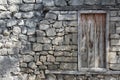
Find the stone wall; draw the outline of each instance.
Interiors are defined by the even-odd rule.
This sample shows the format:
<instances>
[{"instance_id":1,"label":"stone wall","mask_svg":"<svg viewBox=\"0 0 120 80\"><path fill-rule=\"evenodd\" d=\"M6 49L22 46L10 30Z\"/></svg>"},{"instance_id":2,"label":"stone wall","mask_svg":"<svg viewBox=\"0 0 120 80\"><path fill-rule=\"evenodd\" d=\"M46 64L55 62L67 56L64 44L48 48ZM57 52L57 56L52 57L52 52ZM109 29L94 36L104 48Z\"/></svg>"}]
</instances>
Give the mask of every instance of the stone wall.
<instances>
[{"instance_id":1,"label":"stone wall","mask_svg":"<svg viewBox=\"0 0 120 80\"><path fill-rule=\"evenodd\" d=\"M120 78L119 74L102 74L81 74L83 75L77 74L72 74L68 73L64 74L55 74L47 73L46 75L46 70L59 71L78 71L78 49L77 45L78 33L77 29L78 27L78 11L83 10L103 10L108 11L110 15L109 18L109 33L110 37L109 39L110 43L109 58L109 69L113 71L120 71L120 16L120 1L118 0L0 0L0 80L120 80Z\"/></svg>"}]
</instances>

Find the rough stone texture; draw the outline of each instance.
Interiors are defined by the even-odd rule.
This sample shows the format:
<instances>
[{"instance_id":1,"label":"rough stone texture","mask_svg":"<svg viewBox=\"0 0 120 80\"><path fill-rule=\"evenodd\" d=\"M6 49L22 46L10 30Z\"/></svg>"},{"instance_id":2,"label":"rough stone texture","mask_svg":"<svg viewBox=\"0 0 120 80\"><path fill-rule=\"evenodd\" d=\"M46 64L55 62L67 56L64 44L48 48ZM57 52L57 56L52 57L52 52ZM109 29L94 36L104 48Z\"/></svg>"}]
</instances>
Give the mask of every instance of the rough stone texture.
<instances>
[{"instance_id":1,"label":"rough stone texture","mask_svg":"<svg viewBox=\"0 0 120 80\"><path fill-rule=\"evenodd\" d=\"M120 78L119 74L113 75L115 74L107 75L108 74L103 75L98 73L97 74L93 74L91 75L92 72L86 71L86 75L79 75L81 74L75 75L76 74L70 75L66 74L62 75L61 73L57 75L55 74L46 74L46 70L58 71L62 72L62 71L66 72L67 71L78 71L79 66L78 65L79 60L78 53L78 48L79 50L77 39L78 41L78 30L79 32L78 25L79 21L78 11L85 10L103 10L108 11L109 15L109 47L110 47L108 54L108 70L115 71L120 71L120 10L119 6L120 2L119 0L0 0L0 80L120 80Z\"/></svg>"}]
</instances>

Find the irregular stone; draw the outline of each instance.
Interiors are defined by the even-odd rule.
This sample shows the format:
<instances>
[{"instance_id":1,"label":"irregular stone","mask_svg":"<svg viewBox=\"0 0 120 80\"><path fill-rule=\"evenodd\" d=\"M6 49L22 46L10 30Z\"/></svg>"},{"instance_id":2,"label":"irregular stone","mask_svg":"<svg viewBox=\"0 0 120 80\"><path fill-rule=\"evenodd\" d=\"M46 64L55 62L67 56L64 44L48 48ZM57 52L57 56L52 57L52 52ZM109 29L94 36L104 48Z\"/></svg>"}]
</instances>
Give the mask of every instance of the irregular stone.
<instances>
[{"instance_id":1,"label":"irregular stone","mask_svg":"<svg viewBox=\"0 0 120 80\"><path fill-rule=\"evenodd\" d=\"M43 0L36 0L36 3L42 3Z\"/></svg>"},{"instance_id":2,"label":"irregular stone","mask_svg":"<svg viewBox=\"0 0 120 80\"><path fill-rule=\"evenodd\" d=\"M115 70L120 70L120 64L110 64L110 69Z\"/></svg>"},{"instance_id":3,"label":"irregular stone","mask_svg":"<svg viewBox=\"0 0 120 80\"><path fill-rule=\"evenodd\" d=\"M120 40L111 40L111 45L120 45Z\"/></svg>"},{"instance_id":4,"label":"irregular stone","mask_svg":"<svg viewBox=\"0 0 120 80\"><path fill-rule=\"evenodd\" d=\"M5 27L6 26L6 22L4 20L0 20L0 25L1 27Z\"/></svg>"},{"instance_id":5,"label":"irregular stone","mask_svg":"<svg viewBox=\"0 0 120 80\"><path fill-rule=\"evenodd\" d=\"M55 0L55 5L58 6L66 6L67 4L65 0Z\"/></svg>"},{"instance_id":6,"label":"irregular stone","mask_svg":"<svg viewBox=\"0 0 120 80\"><path fill-rule=\"evenodd\" d=\"M23 0L23 2L28 3L35 3L35 0Z\"/></svg>"},{"instance_id":7,"label":"irregular stone","mask_svg":"<svg viewBox=\"0 0 120 80\"><path fill-rule=\"evenodd\" d=\"M77 63L61 63L60 65L60 69L65 70L77 70Z\"/></svg>"},{"instance_id":8,"label":"irregular stone","mask_svg":"<svg viewBox=\"0 0 120 80\"><path fill-rule=\"evenodd\" d=\"M77 15L75 14L64 14L66 15L59 14L58 16L58 20L77 20Z\"/></svg>"},{"instance_id":9,"label":"irregular stone","mask_svg":"<svg viewBox=\"0 0 120 80\"><path fill-rule=\"evenodd\" d=\"M54 49L57 50L63 50L61 51L66 50L71 50L72 46L64 45L62 46L54 46Z\"/></svg>"},{"instance_id":10,"label":"irregular stone","mask_svg":"<svg viewBox=\"0 0 120 80\"><path fill-rule=\"evenodd\" d=\"M43 50L52 50L52 45L50 44L44 44L43 46Z\"/></svg>"},{"instance_id":11,"label":"irregular stone","mask_svg":"<svg viewBox=\"0 0 120 80\"><path fill-rule=\"evenodd\" d=\"M37 75L33 75L29 74L28 79L29 80L35 80L36 76Z\"/></svg>"},{"instance_id":12,"label":"irregular stone","mask_svg":"<svg viewBox=\"0 0 120 80\"><path fill-rule=\"evenodd\" d=\"M47 55L47 61L50 62L55 62L55 57L52 55Z\"/></svg>"},{"instance_id":13,"label":"irregular stone","mask_svg":"<svg viewBox=\"0 0 120 80\"><path fill-rule=\"evenodd\" d=\"M9 48L13 47L13 46L12 42L6 42L4 46L6 47L4 48Z\"/></svg>"},{"instance_id":14,"label":"irregular stone","mask_svg":"<svg viewBox=\"0 0 120 80\"><path fill-rule=\"evenodd\" d=\"M28 39L30 42L35 42L36 40L37 39L33 36L29 36Z\"/></svg>"},{"instance_id":15,"label":"irregular stone","mask_svg":"<svg viewBox=\"0 0 120 80\"><path fill-rule=\"evenodd\" d=\"M77 6L78 5L82 5L84 1L85 0L70 0L69 4L72 5Z\"/></svg>"},{"instance_id":16,"label":"irregular stone","mask_svg":"<svg viewBox=\"0 0 120 80\"><path fill-rule=\"evenodd\" d=\"M54 1L52 0L44 0L42 1L44 5L45 6L54 6Z\"/></svg>"},{"instance_id":17,"label":"irregular stone","mask_svg":"<svg viewBox=\"0 0 120 80\"><path fill-rule=\"evenodd\" d=\"M26 34L27 32L27 28L25 26L21 28L22 34Z\"/></svg>"},{"instance_id":18,"label":"irregular stone","mask_svg":"<svg viewBox=\"0 0 120 80\"><path fill-rule=\"evenodd\" d=\"M46 62L47 59L46 56L40 56L40 61L42 62Z\"/></svg>"},{"instance_id":19,"label":"irregular stone","mask_svg":"<svg viewBox=\"0 0 120 80\"><path fill-rule=\"evenodd\" d=\"M47 76L47 80L56 80L56 76L52 74L48 75Z\"/></svg>"},{"instance_id":20,"label":"irregular stone","mask_svg":"<svg viewBox=\"0 0 120 80\"><path fill-rule=\"evenodd\" d=\"M110 62L108 63L117 63L117 57L116 52L110 52L109 54L109 58Z\"/></svg>"},{"instance_id":21,"label":"irregular stone","mask_svg":"<svg viewBox=\"0 0 120 80\"><path fill-rule=\"evenodd\" d=\"M48 28L50 29L46 30L47 36L55 36L56 35L55 28Z\"/></svg>"},{"instance_id":22,"label":"irregular stone","mask_svg":"<svg viewBox=\"0 0 120 80\"><path fill-rule=\"evenodd\" d=\"M63 56L65 54L61 51L57 51L59 52L54 52L54 56Z\"/></svg>"},{"instance_id":23,"label":"irregular stone","mask_svg":"<svg viewBox=\"0 0 120 80\"><path fill-rule=\"evenodd\" d=\"M77 32L77 27L65 27L65 32Z\"/></svg>"},{"instance_id":24,"label":"irregular stone","mask_svg":"<svg viewBox=\"0 0 120 80\"><path fill-rule=\"evenodd\" d=\"M115 5L115 0L104 0L106 1L102 0L102 5Z\"/></svg>"},{"instance_id":25,"label":"irregular stone","mask_svg":"<svg viewBox=\"0 0 120 80\"><path fill-rule=\"evenodd\" d=\"M4 30L3 33L4 36L9 36L10 34L11 33L7 30Z\"/></svg>"},{"instance_id":26,"label":"irregular stone","mask_svg":"<svg viewBox=\"0 0 120 80\"><path fill-rule=\"evenodd\" d=\"M23 11L32 11L34 8L34 4L23 4L20 6L20 10Z\"/></svg>"},{"instance_id":27,"label":"irregular stone","mask_svg":"<svg viewBox=\"0 0 120 80\"><path fill-rule=\"evenodd\" d=\"M10 26L15 26L17 24L17 20L8 20L7 24L8 28Z\"/></svg>"},{"instance_id":28,"label":"irregular stone","mask_svg":"<svg viewBox=\"0 0 120 80\"><path fill-rule=\"evenodd\" d=\"M76 27L78 26L78 22L76 21L64 21L63 24L63 26L67 26Z\"/></svg>"},{"instance_id":29,"label":"irregular stone","mask_svg":"<svg viewBox=\"0 0 120 80\"><path fill-rule=\"evenodd\" d=\"M58 21L60 22L55 22L53 25L53 27L57 28L61 28L62 26L62 21Z\"/></svg>"},{"instance_id":30,"label":"irregular stone","mask_svg":"<svg viewBox=\"0 0 120 80\"><path fill-rule=\"evenodd\" d=\"M47 69L47 66L43 65L40 65L39 68L40 70Z\"/></svg>"},{"instance_id":31,"label":"irregular stone","mask_svg":"<svg viewBox=\"0 0 120 80\"><path fill-rule=\"evenodd\" d=\"M37 37L37 42L44 43L50 43L52 41L48 38L44 37Z\"/></svg>"},{"instance_id":32,"label":"irregular stone","mask_svg":"<svg viewBox=\"0 0 120 80\"><path fill-rule=\"evenodd\" d=\"M39 75L36 76L36 80L44 79L45 77L45 75L43 71L41 70Z\"/></svg>"},{"instance_id":33,"label":"irregular stone","mask_svg":"<svg viewBox=\"0 0 120 80\"><path fill-rule=\"evenodd\" d=\"M117 11L110 11L110 16L113 17L117 16Z\"/></svg>"},{"instance_id":34,"label":"irregular stone","mask_svg":"<svg viewBox=\"0 0 120 80\"><path fill-rule=\"evenodd\" d=\"M30 62L34 60L33 56L29 55L23 55L23 61L26 62Z\"/></svg>"},{"instance_id":35,"label":"irregular stone","mask_svg":"<svg viewBox=\"0 0 120 80\"><path fill-rule=\"evenodd\" d=\"M20 19L22 17L22 13L15 13L14 16L15 18Z\"/></svg>"},{"instance_id":36,"label":"irregular stone","mask_svg":"<svg viewBox=\"0 0 120 80\"><path fill-rule=\"evenodd\" d=\"M22 0L8 0L8 3L13 4L21 4L22 2Z\"/></svg>"},{"instance_id":37,"label":"irregular stone","mask_svg":"<svg viewBox=\"0 0 120 80\"><path fill-rule=\"evenodd\" d=\"M34 12L26 12L25 14L24 12L22 17L25 18L32 18L34 16Z\"/></svg>"},{"instance_id":38,"label":"irregular stone","mask_svg":"<svg viewBox=\"0 0 120 80\"><path fill-rule=\"evenodd\" d=\"M7 4L7 0L0 0L0 4Z\"/></svg>"},{"instance_id":39,"label":"irregular stone","mask_svg":"<svg viewBox=\"0 0 120 80\"><path fill-rule=\"evenodd\" d=\"M110 38L115 39L119 39L120 37L120 35L118 34L112 34L111 33Z\"/></svg>"},{"instance_id":40,"label":"irregular stone","mask_svg":"<svg viewBox=\"0 0 120 80\"><path fill-rule=\"evenodd\" d=\"M102 2L99 0L85 0L85 4L93 5L94 4L100 4Z\"/></svg>"},{"instance_id":41,"label":"irregular stone","mask_svg":"<svg viewBox=\"0 0 120 80\"><path fill-rule=\"evenodd\" d=\"M0 19L7 19L5 18L10 19L11 17L11 12L7 11L3 11L5 12L1 12L0 15Z\"/></svg>"},{"instance_id":42,"label":"irregular stone","mask_svg":"<svg viewBox=\"0 0 120 80\"><path fill-rule=\"evenodd\" d=\"M0 48L2 48L3 47L3 43L0 42Z\"/></svg>"},{"instance_id":43,"label":"irregular stone","mask_svg":"<svg viewBox=\"0 0 120 80\"><path fill-rule=\"evenodd\" d=\"M109 33L113 33L112 34L116 32L115 22L110 22L110 26L109 29L110 27Z\"/></svg>"},{"instance_id":44,"label":"irregular stone","mask_svg":"<svg viewBox=\"0 0 120 80\"><path fill-rule=\"evenodd\" d=\"M42 5L44 4L36 4L35 6L35 10L42 10L44 6ZM39 1L40 1L41 0L39 0ZM37 2L37 1L36 0L36 2Z\"/></svg>"},{"instance_id":45,"label":"irregular stone","mask_svg":"<svg viewBox=\"0 0 120 80\"><path fill-rule=\"evenodd\" d=\"M58 69L58 65L52 65L54 64L48 66L49 71L50 70L57 70Z\"/></svg>"},{"instance_id":46,"label":"irregular stone","mask_svg":"<svg viewBox=\"0 0 120 80\"><path fill-rule=\"evenodd\" d=\"M19 11L19 6L17 5L11 5L7 8L11 11L9 12L15 12Z\"/></svg>"},{"instance_id":47,"label":"irregular stone","mask_svg":"<svg viewBox=\"0 0 120 80\"><path fill-rule=\"evenodd\" d=\"M40 30L47 30L49 27L49 25L44 24L40 24L39 27Z\"/></svg>"},{"instance_id":48,"label":"irregular stone","mask_svg":"<svg viewBox=\"0 0 120 80\"><path fill-rule=\"evenodd\" d=\"M46 14L45 17L47 19L51 19L56 20L57 19L57 15L54 13L50 13L50 12Z\"/></svg>"},{"instance_id":49,"label":"irregular stone","mask_svg":"<svg viewBox=\"0 0 120 80\"><path fill-rule=\"evenodd\" d=\"M42 51L42 46L43 48L42 44L34 43L33 46L33 50L36 51Z\"/></svg>"},{"instance_id":50,"label":"irregular stone","mask_svg":"<svg viewBox=\"0 0 120 80\"><path fill-rule=\"evenodd\" d=\"M63 37L56 37L52 42L52 44L58 45L63 43Z\"/></svg>"},{"instance_id":51,"label":"irregular stone","mask_svg":"<svg viewBox=\"0 0 120 80\"><path fill-rule=\"evenodd\" d=\"M22 55L35 55L35 52L31 51L27 51L25 52L21 52Z\"/></svg>"},{"instance_id":52,"label":"irregular stone","mask_svg":"<svg viewBox=\"0 0 120 80\"><path fill-rule=\"evenodd\" d=\"M26 26L30 28L35 28L36 26L36 22L35 22L32 20L27 20L25 23Z\"/></svg>"},{"instance_id":53,"label":"irregular stone","mask_svg":"<svg viewBox=\"0 0 120 80\"><path fill-rule=\"evenodd\" d=\"M75 57L56 57L56 61L61 62L77 62L77 58Z\"/></svg>"},{"instance_id":54,"label":"irregular stone","mask_svg":"<svg viewBox=\"0 0 120 80\"><path fill-rule=\"evenodd\" d=\"M38 30L36 30L36 33L37 37L42 37L46 35L44 31Z\"/></svg>"},{"instance_id":55,"label":"irregular stone","mask_svg":"<svg viewBox=\"0 0 120 80\"><path fill-rule=\"evenodd\" d=\"M45 51L43 51L35 54L40 55L47 55L49 53Z\"/></svg>"},{"instance_id":56,"label":"irregular stone","mask_svg":"<svg viewBox=\"0 0 120 80\"><path fill-rule=\"evenodd\" d=\"M77 80L75 76L73 75L65 75L64 78L66 80ZM85 77L84 79L86 79ZM89 79L91 79L90 77ZM81 80L80 78L79 80ZM96 78L95 80L97 80Z\"/></svg>"},{"instance_id":57,"label":"irregular stone","mask_svg":"<svg viewBox=\"0 0 120 80\"><path fill-rule=\"evenodd\" d=\"M20 67L27 67L27 63L22 63L21 62Z\"/></svg>"},{"instance_id":58,"label":"irregular stone","mask_svg":"<svg viewBox=\"0 0 120 80\"><path fill-rule=\"evenodd\" d=\"M5 6L2 5L0 5L0 9L1 11L6 11L7 9ZM0 2L0 4L2 3ZM2 1L2 0L1 0ZM5 1L5 0L4 1Z\"/></svg>"},{"instance_id":59,"label":"irregular stone","mask_svg":"<svg viewBox=\"0 0 120 80\"><path fill-rule=\"evenodd\" d=\"M36 62L30 62L28 65L28 67L32 69L36 69L37 67L35 63Z\"/></svg>"},{"instance_id":60,"label":"irregular stone","mask_svg":"<svg viewBox=\"0 0 120 80\"><path fill-rule=\"evenodd\" d=\"M116 33L118 33L119 35L120 31L120 27L117 27L116 29Z\"/></svg>"},{"instance_id":61,"label":"irregular stone","mask_svg":"<svg viewBox=\"0 0 120 80\"><path fill-rule=\"evenodd\" d=\"M33 28L28 28L27 31L27 35L34 35L35 34L35 30L37 29Z\"/></svg>"},{"instance_id":62,"label":"irregular stone","mask_svg":"<svg viewBox=\"0 0 120 80\"><path fill-rule=\"evenodd\" d=\"M110 49L110 51L120 51L120 46L111 46Z\"/></svg>"},{"instance_id":63,"label":"irregular stone","mask_svg":"<svg viewBox=\"0 0 120 80\"><path fill-rule=\"evenodd\" d=\"M13 27L13 33L16 34L20 34L21 32L21 28L17 26Z\"/></svg>"}]
</instances>

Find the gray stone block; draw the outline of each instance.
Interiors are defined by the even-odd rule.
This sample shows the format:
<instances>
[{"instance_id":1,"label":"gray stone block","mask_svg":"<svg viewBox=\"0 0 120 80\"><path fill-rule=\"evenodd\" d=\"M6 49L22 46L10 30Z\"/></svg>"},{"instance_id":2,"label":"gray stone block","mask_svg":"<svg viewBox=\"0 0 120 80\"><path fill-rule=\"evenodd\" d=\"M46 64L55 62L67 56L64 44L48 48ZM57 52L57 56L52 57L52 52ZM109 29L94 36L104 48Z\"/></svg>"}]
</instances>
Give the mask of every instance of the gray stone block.
<instances>
[{"instance_id":1,"label":"gray stone block","mask_svg":"<svg viewBox=\"0 0 120 80\"><path fill-rule=\"evenodd\" d=\"M110 69L115 70L120 70L120 64L110 64Z\"/></svg>"},{"instance_id":2,"label":"gray stone block","mask_svg":"<svg viewBox=\"0 0 120 80\"><path fill-rule=\"evenodd\" d=\"M50 13L50 12L46 14L45 17L47 19L51 19L56 20L57 19L57 15L54 13Z\"/></svg>"},{"instance_id":3,"label":"gray stone block","mask_svg":"<svg viewBox=\"0 0 120 80\"><path fill-rule=\"evenodd\" d=\"M102 0L102 5L115 5L115 0Z\"/></svg>"},{"instance_id":4,"label":"gray stone block","mask_svg":"<svg viewBox=\"0 0 120 80\"><path fill-rule=\"evenodd\" d=\"M47 55L47 61L50 62L55 62L55 57L52 55Z\"/></svg>"},{"instance_id":5,"label":"gray stone block","mask_svg":"<svg viewBox=\"0 0 120 80\"><path fill-rule=\"evenodd\" d=\"M58 6L66 6L67 4L65 0L55 0L55 5Z\"/></svg>"},{"instance_id":6,"label":"gray stone block","mask_svg":"<svg viewBox=\"0 0 120 80\"><path fill-rule=\"evenodd\" d=\"M94 4L99 4L103 1L99 0L85 0L85 4L93 5Z\"/></svg>"},{"instance_id":7,"label":"gray stone block","mask_svg":"<svg viewBox=\"0 0 120 80\"><path fill-rule=\"evenodd\" d=\"M17 20L8 20L7 24L8 28L10 26L15 26L17 24Z\"/></svg>"},{"instance_id":8,"label":"gray stone block","mask_svg":"<svg viewBox=\"0 0 120 80\"><path fill-rule=\"evenodd\" d=\"M46 30L47 36L55 36L56 34L55 28L48 28L50 29Z\"/></svg>"},{"instance_id":9,"label":"gray stone block","mask_svg":"<svg viewBox=\"0 0 120 80\"><path fill-rule=\"evenodd\" d=\"M22 2L22 0L8 0L8 3L13 4L21 4Z\"/></svg>"},{"instance_id":10,"label":"gray stone block","mask_svg":"<svg viewBox=\"0 0 120 80\"><path fill-rule=\"evenodd\" d=\"M60 65L60 69L65 70L77 70L77 63L61 63Z\"/></svg>"},{"instance_id":11,"label":"gray stone block","mask_svg":"<svg viewBox=\"0 0 120 80\"><path fill-rule=\"evenodd\" d=\"M25 25L30 28L35 28L36 26L36 22L32 20L26 20Z\"/></svg>"},{"instance_id":12,"label":"gray stone block","mask_svg":"<svg viewBox=\"0 0 120 80\"><path fill-rule=\"evenodd\" d=\"M77 20L77 15L75 14L70 15L72 14L67 14L65 15L58 15L58 20Z\"/></svg>"},{"instance_id":13,"label":"gray stone block","mask_svg":"<svg viewBox=\"0 0 120 80\"><path fill-rule=\"evenodd\" d=\"M36 69L37 67L35 63L36 62L30 62L28 65L28 67L32 69Z\"/></svg>"},{"instance_id":14,"label":"gray stone block","mask_svg":"<svg viewBox=\"0 0 120 80\"><path fill-rule=\"evenodd\" d=\"M79 5L83 5L84 0L70 0L69 3L71 5L75 6ZM91 0L89 0L89 1L90 1Z\"/></svg>"},{"instance_id":15,"label":"gray stone block","mask_svg":"<svg viewBox=\"0 0 120 80\"><path fill-rule=\"evenodd\" d=\"M75 57L56 57L56 61L59 62L77 62L77 58Z\"/></svg>"},{"instance_id":16,"label":"gray stone block","mask_svg":"<svg viewBox=\"0 0 120 80\"><path fill-rule=\"evenodd\" d=\"M40 24L39 27L40 30L47 30L49 27L49 25L45 24Z\"/></svg>"},{"instance_id":17,"label":"gray stone block","mask_svg":"<svg viewBox=\"0 0 120 80\"><path fill-rule=\"evenodd\" d=\"M0 15L0 19L10 19L11 17L11 12L7 11L3 11L5 12L1 12Z\"/></svg>"},{"instance_id":18,"label":"gray stone block","mask_svg":"<svg viewBox=\"0 0 120 80\"><path fill-rule=\"evenodd\" d=\"M42 1L44 5L45 6L54 6L54 0L44 0Z\"/></svg>"},{"instance_id":19,"label":"gray stone block","mask_svg":"<svg viewBox=\"0 0 120 80\"><path fill-rule=\"evenodd\" d=\"M42 37L46 35L44 31L38 30L36 30L36 33L37 37Z\"/></svg>"},{"instance_id":20,"label":"gray stone block","mask_svg":"<svg viewBox=\"0 0 120 80\"><path fill-rule=\"evenodd\" d=\"M52 50L52 44L44 44L43 46L43 50Z\"/></svg>"},{"instance_id":21,"label":"gray stone block","mask_svg":"<svg viewBox=\"0 0 120 80\"><path fill-rule=\"evenodd\" d=\"M120 31L120 27L117 27L116 29L116 33L118 33L119 35Z\"/></svg>"},{"instance_id":22,"label":"gray stone block","mask_svg":"<svg viewBox=\"0 0 120 80\"><path fill-rule=\"evenodd\" d=\"M23 55L23 61L26 62L30 62L34 60L33 56L29 55Z\"/></svg>"},{"instance_id":23,"label":"gray stone block","mask_svg":"<svg viewBox=\"0 0 120 80\"><path fill-rule=\"evenodd\" d=\"M23 2L28 3L35 3L35 0L23 0Z\"/></svg>"},{"instance_id":24,"label":"gray stone block","mask_svg":"<svg viewBox=\"0 0 120 80\"><path fill-rule=\"evenodd\" d=\"M22 16L24 18L32 18L34 16L34 12L25 12L27 13L23 13Z\"/></svg>"},{"instance_id":25,"label":"gray stone block","mask_svg":"<svg viewBox=\"0 0 120 80\"><path fill-rule=\"evenodd\" d=\"M7 0L0 0L0 4L7 4Z\"/></svg>"},{"instance_id":26,"label":"gray stone block","mask_svg":"<svg viewBox=\"0 0 120 80\"><path fill-rule=\"evenodd\" d=\"M23 4L21 5L20 6L20 10L23 11L32 11L34 8L34 4Z\"/></svg>"},{"instance_id":27,"label":"gray stone block","mask_svg":"<svg viewBox=\"0 0 120 80\"><path fill-rule=\"evenodd\" d=\"M42 3L43 0L36 0L36 3Z\"/></svg>"},{"instance_id":28,"label":"gray stone block","mask_svg":"<svg viewBox=\"0 0 120 80\"><path fill-rule=\"evenodd\" d=\"M43 45L38 43L34 43L33 46L33 50L36 51L42 51L42 49Z\"/></svg>"}]
</instances>

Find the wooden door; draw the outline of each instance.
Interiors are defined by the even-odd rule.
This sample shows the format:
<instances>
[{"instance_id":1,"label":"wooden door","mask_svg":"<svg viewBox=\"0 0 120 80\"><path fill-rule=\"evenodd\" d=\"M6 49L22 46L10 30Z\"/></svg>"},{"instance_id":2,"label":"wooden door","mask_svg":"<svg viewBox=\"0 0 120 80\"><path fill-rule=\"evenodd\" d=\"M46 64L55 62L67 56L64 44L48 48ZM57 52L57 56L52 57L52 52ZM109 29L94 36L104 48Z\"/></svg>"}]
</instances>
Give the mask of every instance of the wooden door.
<instances>
[{"instance_id":1,"label":"wooden door","mask_svg":"<svg viewBox=\"0 0 120 80\"><path fill-rule=\"evenodd\" d=\"M105 68L106 58L106 54L105 56L106 50L106 40L105 42L106 38L105 40L106 36L105 38L106 30L106 14L104 13L89 13L91 14L86 13L85 14L81 14L80 17L80 30L81 28L80 32L81 30L80 35L80 50L81 66L83 68Z\"/></svg>"}]
</instances>

